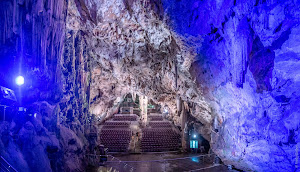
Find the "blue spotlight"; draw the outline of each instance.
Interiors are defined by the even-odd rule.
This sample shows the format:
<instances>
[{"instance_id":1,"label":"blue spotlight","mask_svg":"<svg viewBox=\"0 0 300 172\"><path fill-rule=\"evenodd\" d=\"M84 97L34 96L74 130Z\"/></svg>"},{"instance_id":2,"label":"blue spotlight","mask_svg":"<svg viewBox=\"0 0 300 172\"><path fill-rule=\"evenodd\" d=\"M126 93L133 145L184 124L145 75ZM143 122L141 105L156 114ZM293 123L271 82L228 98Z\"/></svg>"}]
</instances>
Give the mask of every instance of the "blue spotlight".
<instances>
[{"instance_id":1,"label":"blue spotlight","mask_svg":"<svg viewBox=\"0 0 300 172\"><path fill-rule=\"evenodd\" d=\"M16 84L20 86L24 84L24 77L22 76L18 76L15 81L16 81Z\"/></svg>"},{"instance_id":2,"label":"blue spotlight","mask_svg":"<svg viewBox=\"0 0 300 172\"><path fill-rule=\"evenodd\" d=\"M193 138L196 138L197 137L195 133L193 136Z\"/></svg>"}]
</instances>

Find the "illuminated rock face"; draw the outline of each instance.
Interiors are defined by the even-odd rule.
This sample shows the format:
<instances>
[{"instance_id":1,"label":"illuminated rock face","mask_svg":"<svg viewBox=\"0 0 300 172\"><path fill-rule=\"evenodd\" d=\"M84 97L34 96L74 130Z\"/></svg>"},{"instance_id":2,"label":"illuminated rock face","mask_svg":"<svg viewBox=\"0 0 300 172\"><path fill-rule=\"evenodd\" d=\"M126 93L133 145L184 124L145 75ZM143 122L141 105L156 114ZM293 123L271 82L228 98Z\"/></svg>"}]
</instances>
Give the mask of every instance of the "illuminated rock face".
<instances>
[{"instance_id":1,"label":"illuminated rock face","mask_svg":"<svg viewBox=\"0 0 300 172\"><path fill-rule=\"evenodd\" d=\"M232 164L241 169L249 169L257 171L295 171L297 145L300 141L299 130L300 119L299 106L300 93L298 89L300 85L299 75L300 71L299 36L300 26L299 28L300 1L281 2L271 1L181 1L165 0L163 3L166 11L170 16L173 28L180 34L185 36L197 50L198 56L190 69L192 77L196 77L197 83L203 87L204 94L210 102L219 122L218 133L212 133L212 149L227 163ZM198 38L203 40L198 43L192 42Z\"/></svg>"},{"instance_id":2,"label":"illuminated rock face","mask_svg":"<svg viewBox=\"0 0 300 172\"><path fill-rule=\"evenodd\" d=\"M198 87L188 71L195 56L195 51L189 47L162 21L164 12L162 6L154 1L136 1L108 0L104 1L96 0L76 0L62 1L58 0L18 1L6 0L0 2L1 8L1 32L0 43L1 65L4 58L13 65L19 65L15 60L22 61L22 71L27 82L23 88L23 102L27 105L37 102L45 101L50 104L52 112L48 114L41 114L45 119L42 126L49 130L48 122L55 126L50 130L55 132L56 138L59 142L58 153L56 161L50 161L51 156L42 151L48 148L46 144L35 150L34 154L41 154L41 161L36 161L32 166L29 162L33 155L29 155L18 145L13 141L9 142L22 154L16 157L10 156L16 152L0 143L1 154L5 154L7 159L15 164L19 161L23 163L15 168L31 171L41 171L40 168L45 168L45 171L58 170L83 171L83 158L88 142L85 136L84 124L89 123L91 113L101 120L115 110L114 103L129 92L134 92L152 99L156 103L169 107L169 118L174 121L176 125L181 125L175 99L180 97L185 106L205 127L209 129L212 118L210 105L204 100L201 88ZM5 76L5 80L9 80L13 75L8 65L5 70L0 72L0 76ZM29 127L32 133L32 138L38 142L40 135L36 133L38 129L34 127ZM30 126L30 123L21 123L16 126L16 133L23 134L19 128ZM209 131L204 136L209 140ZM48 146L58 146L51 142ZM19 70L17 66L14 72ZM52 135L47 133L45 137ZM37 166L40 162L43 166ZM65 128L70 126L71 130Z\"/></svg>"},{"instance_id":3,"label":"illuminated rock face","mask_svg":"<svg viewBox=\"0 0 300 172\"><path fill-rule=\"evenodd\" d=\"M22 1L2 0L0 4L0 51L1 63L0 82L12 76L9 66L2 62L11 62L23 56L25 79L30 78L30 85L23 85L27 93L24 98L27 102L48 101L53 112L46 117L42 126L26 123L19 126L23 135L22 141L26 142L26 134L30 131L34 139L42 137L35 133L42 127L50 131L48 123L60 123L67 126L76 123L72 130L62 127L54 129L62 137L47 141L51 134L45 134L44 142L68 153L59 156L65 164L54 165L66 170L82 169L84 147L87 143L83 131L83 124L89 121L91 113L101 120L115 111L114 102L129 92L134 92L152 99L157 103L169 107L170 119L180 126L179 108L175 100L180 97L187 111L203 124L206 131L202 133L209 140L211 123L218 131L211 134L211 147L225 163L232 164L241 169L249 169L257 171L295 171L296 155L296 144L300 142L299 130L300 114L299 110L300 66L300 30L299 23L300 17L299 0L280 2L259 0L255 1L222 0L214 1L178 0L146 1L120 0L52 0ZM33 156L25 152L14 158L22 162L19 168L35 170L39 168L25 161ZM43 151L44 147L39 147L33 152L40 155L44 168L50 170L51 163ZM10 149L4 146L9 145L7 140L0 142L0 150L24 150L16 144L12 144ZM0 152L9 155L11 151ZM61 147L56 146L59 140Z\"/></svg>"},{"instance_id":4,"label":"illuminated rock face","mask_svg":"<svg viewBox=\"0 0 300 172\"><path fill-rule=\"evenodd\" d=\"M160 4L155 4L151 1L146 1L142 2L117 0L111 1L100 1L95 0L83 1L70 0L68 6L66 24L66 38L68 43L64 45L68 50L68 54L73 53L71 49L76 46L77 37L80 37L81 43L85 50L74 51L82 58L81 62L89 61L90 67L89 71L83 71L83 75L90 75L90 112L101 118L109 114L115 100L130 92L134 92L152 99L163 106L166 105L170 108L170 118L174 120L177 125L181 125L180 124L175 100L178 94L183 100L195 105L191 108L192 114L200 120L203 124L208 126L212 119L210 107L203 98L201 89L197 88L188 71L195 55L194 51L185 46L176 33L172 32L166 24L161 19L163 12ZM66 63L73 63L67 58L61 65L66 71Z\"/></svg>"}]
</instances>

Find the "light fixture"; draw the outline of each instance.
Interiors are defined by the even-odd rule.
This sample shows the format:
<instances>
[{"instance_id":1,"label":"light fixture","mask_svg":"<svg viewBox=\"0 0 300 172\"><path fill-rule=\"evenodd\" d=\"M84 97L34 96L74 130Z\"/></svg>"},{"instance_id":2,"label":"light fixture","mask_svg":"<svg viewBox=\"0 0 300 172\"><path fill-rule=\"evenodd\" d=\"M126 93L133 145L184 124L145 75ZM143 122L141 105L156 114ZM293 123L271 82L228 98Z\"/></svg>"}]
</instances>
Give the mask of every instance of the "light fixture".
<instances>
[{"instance_id":1,"label":"light fixture","mask_svg":"<svg viewBox=\"0 0 300 172\"><path fill-rule=\"evenodd\" d=\"M16 81L16 84L20 86L24 84L24 77L22 76L18 76L15 81Z\"/></svg>"},{"instance_id":2,"label":"light fixture","mask_svg":"<svg viewBox=\"0 0 300 172\"><path fill-rule=\"evenodd\" d=\"M193 138L196 138L197 137L195 133L193 136Z\"/></svg>"}]
</instances>

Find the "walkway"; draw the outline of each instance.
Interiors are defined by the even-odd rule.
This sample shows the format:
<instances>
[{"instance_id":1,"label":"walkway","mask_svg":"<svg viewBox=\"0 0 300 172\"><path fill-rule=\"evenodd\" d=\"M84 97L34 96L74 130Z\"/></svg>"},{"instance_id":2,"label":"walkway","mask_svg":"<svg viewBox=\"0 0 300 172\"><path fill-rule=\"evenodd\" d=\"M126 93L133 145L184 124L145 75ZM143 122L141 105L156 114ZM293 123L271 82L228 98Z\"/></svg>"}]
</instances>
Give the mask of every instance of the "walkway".
<instances>
[{"instance_id":1,"label":"walkway","mask_svg":"<svg viewBox=\"0 0 300 172\"><path fill-rule=\"evenodd\" d=\"M94 169L91 171L106 171L110 169L114 169L121 172L131 172L135 171L140 172L177 172L190 171L213 172L236 172L233 170L228 170L226 166L218 164L213 164L214 156L206 156L204 157L198 154L169 153L146 153L142 154L118 154L112 155L116 158L111 159L111 157L105 166Z\"/></svg>"}]
</instances>

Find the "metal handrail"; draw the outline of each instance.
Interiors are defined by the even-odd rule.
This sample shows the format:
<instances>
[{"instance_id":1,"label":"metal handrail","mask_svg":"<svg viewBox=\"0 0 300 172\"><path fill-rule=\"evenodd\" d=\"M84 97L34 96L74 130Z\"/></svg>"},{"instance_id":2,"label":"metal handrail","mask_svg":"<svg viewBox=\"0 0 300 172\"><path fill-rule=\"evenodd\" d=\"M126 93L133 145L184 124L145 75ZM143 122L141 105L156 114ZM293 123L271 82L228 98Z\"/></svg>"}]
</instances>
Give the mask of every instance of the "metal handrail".
<instances>
[{"instance_id":1,"label":"metal handrail","mask_svg":"<svg viewBox=\"0 0 300 172\"><path fill-rule=\"evenodd\" d=\"M4 167L7 172L19 172L11 165L1 156L0 157L0 166L1 164L0 168L3 170L2 166L3 167ZM2 163L3 162L5 163Z\"/></svg>"},{"instance_id":2,"label":"metal handrail","mask_svg":"<svg viewBox=\"0 0 300 172\"><path fill-rule=\"evenodd\" d=\"M121 161L124 163L129 162L127 163L137 162L135 163L144 162L160 162L171 161L180 160L189 159L195 157L204 158L208 156L210 158L215 156L217 156L213 153L209 154L205 154L194 156L190 156L178 158L168 159L151 160L137 161ZM109 156L113 157L114 156L108 155ZM118 159L114 157L115 159L120 160Z\"/></svg>"},{"instance_id":3,"label":"metal handrail","mask_svg":"<svg viewBox=\"0 0 300 172\"><path fill-rule=\"evenodd\" d=\"M92 158L104 156L111 157L111 160L115 160L114 159L117 161L106 161L109 162L115 162L124 163L124 167L128 166L129 167L130 167L132 172L133 171L136 169L134 167L117 158L111 155L103 155L91 154L87 154L85 155L89 158L93 157Z\"/></svg>"}]
</instances>

